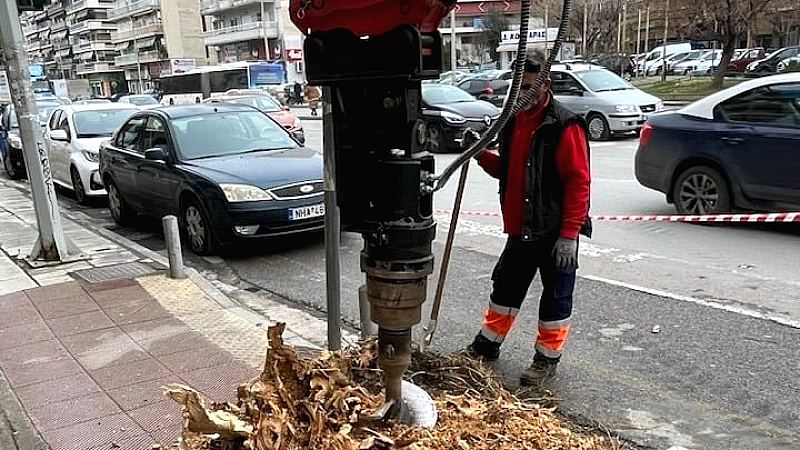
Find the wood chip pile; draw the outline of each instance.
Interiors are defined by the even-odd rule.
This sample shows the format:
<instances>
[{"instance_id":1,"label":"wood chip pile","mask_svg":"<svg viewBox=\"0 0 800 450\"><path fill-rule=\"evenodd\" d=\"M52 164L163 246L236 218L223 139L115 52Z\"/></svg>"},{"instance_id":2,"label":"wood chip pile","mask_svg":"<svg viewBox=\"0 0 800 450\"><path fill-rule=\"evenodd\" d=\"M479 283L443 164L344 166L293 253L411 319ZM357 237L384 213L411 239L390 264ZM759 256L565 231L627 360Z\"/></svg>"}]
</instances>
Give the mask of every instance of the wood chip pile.
<instances>
[{"instance_id":1,"label":"wood chip pile","mask_svg":"<svg viewBox=\"0 0 800 450\"><path fill-rule=\"evenodd\" d=\"M283 344L284 323L268 329L269 345L264 369L259 377L239 386L237 404L208 402L189 386L173 385L166 387L164 394L180 404L183 412L183 427L181 437L173 447L182 450L313 450L532 449L559 449L606 450L631 448L613 437L581 431L565 422L550 409L533 402L521 401L503 387L486 367L461 355L441 357L427 353L415 355L407 377L432 395L440 418L435 428L425 429L365 421L365 417L384 401L380 389L380 372L377 367L377 344L373 341L364 342L345 352L322 352L317 358L303 358L292 348Z\"/></svg>"}]
</instances>

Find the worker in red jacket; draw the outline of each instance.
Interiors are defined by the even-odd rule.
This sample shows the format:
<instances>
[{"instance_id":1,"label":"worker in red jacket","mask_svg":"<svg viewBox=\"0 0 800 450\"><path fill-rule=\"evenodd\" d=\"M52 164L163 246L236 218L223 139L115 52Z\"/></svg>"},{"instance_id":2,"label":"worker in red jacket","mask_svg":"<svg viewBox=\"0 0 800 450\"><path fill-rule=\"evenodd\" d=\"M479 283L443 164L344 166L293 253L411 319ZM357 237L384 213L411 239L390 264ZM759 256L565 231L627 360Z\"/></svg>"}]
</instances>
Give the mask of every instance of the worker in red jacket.
<instances>
[{"instance_id":1,"label":"worker in red jacket","mask_svg":"<svg viewBox=\"0 0 800 450\"><path fill-rule=\"evenodd\" d=\"M520 384L538 386L554 377L569 330L578 257L578 234L591 235L591 225L588 214L590 194L589 150L585 121L555 100L550 91L550 80L546 79L532 101L510 120L499 137L498 151L485 150L476 156L479 164L487 173L499 180L504 229L508 236L506 245L492 273L493 284L489 304L484 313L481 330L466 350L471 356L493 361L499 357L501 344L509 333L537 270L540 275L543 291L540 299L538 328L533 364L521 374ZM542 57L530 56L526 61L521 87L520 98L531 89L541 70Z\"/></svg>"}]
</instances>

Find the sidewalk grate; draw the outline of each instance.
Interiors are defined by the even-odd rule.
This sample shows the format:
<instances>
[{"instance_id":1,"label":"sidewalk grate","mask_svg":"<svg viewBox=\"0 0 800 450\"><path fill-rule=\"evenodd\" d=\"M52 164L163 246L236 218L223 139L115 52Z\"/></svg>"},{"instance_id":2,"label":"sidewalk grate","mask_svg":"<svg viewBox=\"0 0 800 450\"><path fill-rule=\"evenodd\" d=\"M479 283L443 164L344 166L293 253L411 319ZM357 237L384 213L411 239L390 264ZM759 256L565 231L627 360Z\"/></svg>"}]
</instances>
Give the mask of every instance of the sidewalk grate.
<instances>
[{"instance_id":1,"label":"sidewalk grate","mask_svg":"<svg viewBox=\"0 0 800 450\"><path fill-rule=\"evenodd\" d=\"M70 273L75 277L88 283L95 283L117 279L134 278L155 273L160 270L149 265L139 262L130 262L121 264L75 271Z\"/></svg>"}]
</instances>

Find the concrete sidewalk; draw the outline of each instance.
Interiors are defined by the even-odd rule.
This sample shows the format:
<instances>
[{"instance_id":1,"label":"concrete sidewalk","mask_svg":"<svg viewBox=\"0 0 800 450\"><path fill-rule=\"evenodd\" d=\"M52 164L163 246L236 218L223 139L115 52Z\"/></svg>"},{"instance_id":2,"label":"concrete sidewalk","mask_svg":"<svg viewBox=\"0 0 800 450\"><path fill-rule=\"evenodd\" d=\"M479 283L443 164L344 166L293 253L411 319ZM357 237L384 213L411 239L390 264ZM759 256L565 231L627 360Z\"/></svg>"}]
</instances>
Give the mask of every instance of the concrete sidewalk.
<instances>
[{"instance_id":1,"label":"concrete sidewalk","mask_svg":"<svg viewBox=\"0 0 800 450\"><path fill-rule=\"evenodd\" d=\"M234 400L238 384L259 374L267 349L266 328L271 321L287 322L286 342L300 348L319 348L325 337L326 323L307 312L261 298L258 314L232 301L223 291L190 268L188 279L176 280L166 277L166 258L62 212L64 232L83 252L82 258L71 263L33 267L24 260L37 235L31 201L20 183L0 178L0 450L54 449L75 450L119 448L141 450L158 443L168 447L180 432L180 406L162 396L161 387L171 383L187 383L215 401ZM345 338L353 339L353 335L344 331Z\"/></svg>"}]
</instances>

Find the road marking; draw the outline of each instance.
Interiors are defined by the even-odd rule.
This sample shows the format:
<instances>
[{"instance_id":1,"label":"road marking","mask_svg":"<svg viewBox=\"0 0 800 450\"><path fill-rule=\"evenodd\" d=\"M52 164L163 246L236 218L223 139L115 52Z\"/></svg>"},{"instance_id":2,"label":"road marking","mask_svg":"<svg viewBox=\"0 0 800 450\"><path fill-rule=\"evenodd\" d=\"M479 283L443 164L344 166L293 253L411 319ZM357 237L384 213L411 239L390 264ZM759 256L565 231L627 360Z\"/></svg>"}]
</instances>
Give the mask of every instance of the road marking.
<instances>
[{"instance_id":1,"label":"road marking","mask_svg":"<svg viewBox=\"0 0 800 450\"><path fill-rule=\"evenodd\" d=\"M692 297L676 294L661 290L640 286L625 282L592 275L579 275L583 278L633 290L653 295L696 304L742 315L753 318L767 320L794 328L800 329L800 321L790 319L778 316L766 314L751 310L699 299Z\"/></svg>"}]
</instances>

